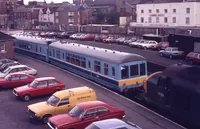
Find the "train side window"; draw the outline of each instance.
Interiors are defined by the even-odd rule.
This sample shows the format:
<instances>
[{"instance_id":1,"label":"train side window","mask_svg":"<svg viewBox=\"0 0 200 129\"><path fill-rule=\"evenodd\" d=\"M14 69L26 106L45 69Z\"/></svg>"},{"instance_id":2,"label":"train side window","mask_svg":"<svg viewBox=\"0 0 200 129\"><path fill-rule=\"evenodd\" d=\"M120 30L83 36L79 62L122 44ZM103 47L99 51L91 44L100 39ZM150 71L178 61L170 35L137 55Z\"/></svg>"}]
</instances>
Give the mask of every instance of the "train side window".
<instances>
[{"instance_id":1,"label":"train side window","mask_svg":"<svg viewBox=\"0 0 200 129\"><path fill-rule=\"evenodd\" d=\"M52 56L51 51L51 49L49 49L49 56Z\"/></svg>"},{"instance_id":2,"label":"train side window","mask_svg":"<svg viewBox=\"0 0 200 129\"><path fill-rule=\"evenodd\" d=\"M53 48L53 57L55 57L55 50Z\"/></svg>"},{"instance_id":3,"label":"train side window","mask_svg":"<svg viewBox=\"0 0 200 129\"><path fill-rule=\"evenodd\" d=\"M138 65L137 64L135 65L131 65L130 68L130 76L137 76L138 74Z\"/></svg>"},{"instance_id":4,"label":"train side window","mask_svg":"<svg viewBox=\"0 0 200 129\"><path fill-rule=\"evenodd\" d=\"M94 61L94 71L100 73L101 71L101 63L98 61Z\"/></svg>"},{"instance_id":5,"label":"train side window","mask_svg":"<svg viewBox=\"0 0 200 129\"><path fill-rule=\"evenodd\" d=\"M60 51L57 50L56 52L56 56L59 60L60 58Z\"/></svg>"},{"instance_id":6,"label":"train side window","mask_svg":"<svg viewBox=\"0 0 200 129\"><path fill-rule=\"evenodd\" d=\"M65 54L67 55L66 58L66 62L70 62L71 61L71 57L70 54Z\"/></svg>"},{"instance_id":7,"label":"train side window","mask_svg":"<svg viewBox=\"0 0 200 129\"><path fill-rule=\"evenodd\" d=\"M64 53L62 53L62 57L64 60Z\"/></svg>"},{"instance_id":8,"label":"train side window","mask_svg":"<svg viewBox=\"0 0 200 129\"><path fill-rule=\"evenodd\" d=\"M115 76L115 69L112 65L112 76Z\"/></svg>"},{"instance_id":9,"label":"train side window","mask_svg":"<svg viewBox=\"0 0 200 129\"><path fill-rule=\"evenodd\" d=\"M40 52L42 52L42 48L40 46Z\"/></svg>"},{"instance_id":10,"label":"train side window","mask_svg":"<svg viewBox=\"0 0 200 129\"><path fill-rule=\"evenodd\" d=\"M91 68L91 63L88 59L88 68Z\"/></svg>"},{"instance_id":11,"label":"train side window","mask_svg":"<svg viewBox=\"0 0 200 129\"><path fill-rule=\"evenodd\" d=\"M38 52L38 46L36 44L35 49L35 51Z\"/></svg>"},{"instance_id":12,"label":"train side window","mask_svg":"<svg viewBox=\"0 0 200 129\"><path fill-rule=\"evenodd\" d=\"M104 63L104 75L108 75L108 64L106 63Z\"/></svg>"},{"instance_id":13,"label":"train side window","mask_svg":"<svg viewBox=\"0 0 200 129\"><path fill-rule=\"evenodd\" d=\"M81 60L80 64L81 62L81 67L86 68L86 58L82 57L81 56Z\"/></svg>"},{"instance_id":14,"label":"train side window","mask_svg":"<svg viewBox=\"0 0 200 129\"><path fill-rule=\"evenodd\" d=\"M122 66L121 69L121 78L124 79L128 78L129 76L129 67L127 66Z\"/></svg>"},{"instance_id":15,"label":"train side window","mask_svg":"<svg viewBox=\"0 0 200 129\"><path fill-rule=\"evenodd\" d=\"M146 67L145 63L141 63L143 64L140 64L140 76L145 75L146 75Z\"/></svg>"},{"instance_id":16,"label":"train side window","mask_svg":"<svg viewBox=\"0 0 200 129\"><path fill-rule=\"evenodd\" d=\"M79 56L75 56L75 61L76 59L75 64L78 66L80 66L80 57Z\"/></svg>"}]
</instances>

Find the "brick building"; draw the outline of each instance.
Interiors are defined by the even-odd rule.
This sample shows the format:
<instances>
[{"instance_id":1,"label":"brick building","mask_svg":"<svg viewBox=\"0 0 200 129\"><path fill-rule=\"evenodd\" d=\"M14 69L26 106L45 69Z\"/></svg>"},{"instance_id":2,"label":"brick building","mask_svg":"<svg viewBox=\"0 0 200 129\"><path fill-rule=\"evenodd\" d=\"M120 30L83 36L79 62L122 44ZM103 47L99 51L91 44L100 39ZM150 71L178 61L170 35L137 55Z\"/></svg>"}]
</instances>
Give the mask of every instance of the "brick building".
<instances>
[{"instance_id":1,"label":"brick building","mask_svg":"<svg viewBox=\"0 0 200 129\"><path fill-rule=\"evenodd\" d=\"M15 59L14 48L14 40L15 38L11 36L4 33L0 32L0 59L5 58L11 59Z\"/></svg>"}]
</instances>

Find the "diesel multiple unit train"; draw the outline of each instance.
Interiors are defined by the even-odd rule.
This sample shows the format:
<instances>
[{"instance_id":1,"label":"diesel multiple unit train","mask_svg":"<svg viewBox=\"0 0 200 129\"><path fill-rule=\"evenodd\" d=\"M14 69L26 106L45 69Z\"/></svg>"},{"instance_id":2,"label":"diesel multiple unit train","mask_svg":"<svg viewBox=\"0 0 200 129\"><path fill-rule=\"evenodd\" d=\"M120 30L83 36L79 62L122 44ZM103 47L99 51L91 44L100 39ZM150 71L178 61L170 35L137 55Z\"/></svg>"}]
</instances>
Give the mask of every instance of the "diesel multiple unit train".
<instances>
[{"instance_id":1,"label":"diesel multiple unit train","mask_svg":"<svg viewBox=\"0 0 200 129\"><path fill-rule=\"evenodd\" d=\"M168 67L163 71L157 72L147 76L147 60L143 57L139 55L122 52L89 46L57 40L51 39L46 39L35 37L29 37L22 35L12 35L16 38L15 43L15 51L24 55L30 56L39 59L75 73L86 78L94 81L113 90L120 92L123 92L130 89L138 89L133 91L137 94L143 94L140 96L144 96L144 100L150 103L167 110L183 118L187 121L200 127L200 123L198 117L200 114L200 110L199 112L200 104L197 102L200 98L200 88L197 86L200 86L200 68L196 66L185 65L181 64L176 64Z\"/></svg>"}]
</instances>

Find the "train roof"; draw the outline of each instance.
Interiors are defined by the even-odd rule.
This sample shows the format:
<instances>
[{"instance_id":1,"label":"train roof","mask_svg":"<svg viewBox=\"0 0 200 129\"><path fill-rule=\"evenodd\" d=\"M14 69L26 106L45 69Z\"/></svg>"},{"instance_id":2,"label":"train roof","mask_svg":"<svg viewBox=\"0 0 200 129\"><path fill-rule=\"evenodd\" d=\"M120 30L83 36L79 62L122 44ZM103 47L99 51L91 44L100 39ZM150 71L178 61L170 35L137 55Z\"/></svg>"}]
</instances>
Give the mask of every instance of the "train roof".
<instances>
[{"instance_id":1,"label":"train roof","mask_svg":"<svg viewBox=\"0 0 200 129\"><path fill-rule=\"evenodd\" d=\"M187 90L198 92L200 93L200 67L196 66L181 64L176 64L172 65L168 67L163 71L161 75L162 75L172 78L172 81L173 79L175 83L176 81L177 86L180 87L185 88Z\"/></svg>"},{"instance_id":2,"label":"train roof","mask_svg":"<svg viewBox=\"0 0 200 129\"><path fill-rule=\"evenodd\" d=\"M16 35L11 35L14 37L19 40L23 40L35 43L40 44L47 44L49 42L54 42L57 40L53 39L43 38L36 36L29 36L14 34Z\"/></svg>"},{"instance_id":3,"label":"train roof","mask_svg":"<svg viewBox=\"0 0 200 129\"><path fill-rule=\"evenodd\" d=\"M116 64L129 63L127 62L138 61L146 61L146 59L142 56L135 54L128 53L117 51L110 50L101 48L79 44L73 43L63 43L59 41L57 42L53 42L55 43L50 44L50 46L57 48L66 50L71 52L76 53L83 55L84 55L95 58L101 60Z\"/></svg>"}]
</instances>

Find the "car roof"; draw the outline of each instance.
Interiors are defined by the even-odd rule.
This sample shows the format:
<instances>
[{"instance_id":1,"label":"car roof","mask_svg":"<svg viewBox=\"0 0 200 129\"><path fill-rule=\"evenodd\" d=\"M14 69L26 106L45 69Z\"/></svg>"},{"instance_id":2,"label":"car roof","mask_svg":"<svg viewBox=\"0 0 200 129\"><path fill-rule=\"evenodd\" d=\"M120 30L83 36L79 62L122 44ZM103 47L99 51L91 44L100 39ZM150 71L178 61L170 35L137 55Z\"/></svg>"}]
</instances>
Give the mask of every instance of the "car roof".
<instances>
[{"instance_id":1,"label":"car roof","mask_svg":"<svg viewBox=\"0 0 200 129\"><path fill-rule=\"evenodd\" d=\"M55 79L55 77L39 77L41 78L37 78L34 80L38 81L51 80Z\"/></svg>"},{"instance_id":2,"label":"car roof","mask_svg":"<svg viewBox=\"0 0 200 129\"><path fill-rule=\"evenodd\" d=\"M98 101L91 101L85 102L78 104L78 106L84 109L84 110L95 107L104 106L105 106L109 105L101 101L96 100Z\"/></svg>"},{"instance_id":3,"label":"car roof","mask_svg":"<svg viewBox=\"0 0 200 129\"><path fill-rule=\"evenodd\" d=\"M14 65L16 66L11 66L8 68L16 68L25 67L29 67L26 65Z\"/></svg>"},{"instance_id":4,"label":"car roof","mask_svg":"<svg viewBox=\"0 0 200 129\"><path fill-rule=\"evenodd\" d=\"M121 120L114 118L113 119L109 119L93 122L92 124L96 126L100 129L113 129L125 127L128 129L139 129L137 128L132 126Z\"/></svg>"}]
</instances>

